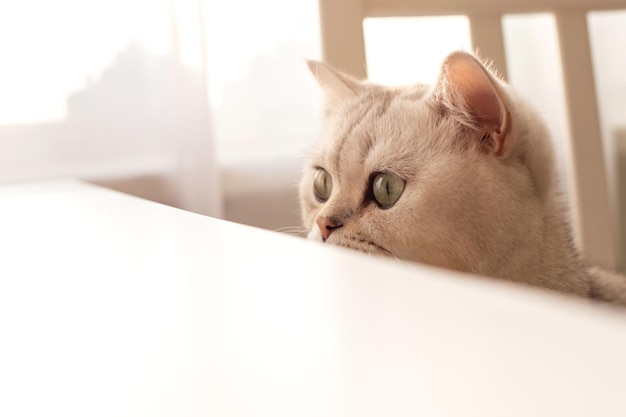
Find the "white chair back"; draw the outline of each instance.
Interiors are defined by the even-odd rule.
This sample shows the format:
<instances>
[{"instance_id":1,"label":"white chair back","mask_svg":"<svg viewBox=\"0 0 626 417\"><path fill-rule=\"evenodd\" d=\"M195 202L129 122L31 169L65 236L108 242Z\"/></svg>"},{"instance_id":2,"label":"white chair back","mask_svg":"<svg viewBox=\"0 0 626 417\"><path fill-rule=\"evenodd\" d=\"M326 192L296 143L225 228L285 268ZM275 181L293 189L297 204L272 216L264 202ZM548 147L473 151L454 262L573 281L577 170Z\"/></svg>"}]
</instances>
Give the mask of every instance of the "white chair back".
<instances>
[{"instance_id":1,"label":"white chair back","mask_svg":"<svg viewBox=\"0 0 626 417\"><path fill-rule=\"evenodd\" d=\"M490 59L505 78L507 73L502 26L502 19L505 14L548 12L555 14L559 39L566 107L570 136L571 174L573 207L572 219L577 242L588 260L613 269L617 263L617 252L607 182L607 177L600 128L587 22L587 14L592 11L626 9L626 0L445 0L431 1L409 0L320 0L320 15L324 59L329 63L358 77L366 78L363 19L368 17L465 15L469 18L473 48L479 51L482 57Z\"/></svg>"}]
</instances>

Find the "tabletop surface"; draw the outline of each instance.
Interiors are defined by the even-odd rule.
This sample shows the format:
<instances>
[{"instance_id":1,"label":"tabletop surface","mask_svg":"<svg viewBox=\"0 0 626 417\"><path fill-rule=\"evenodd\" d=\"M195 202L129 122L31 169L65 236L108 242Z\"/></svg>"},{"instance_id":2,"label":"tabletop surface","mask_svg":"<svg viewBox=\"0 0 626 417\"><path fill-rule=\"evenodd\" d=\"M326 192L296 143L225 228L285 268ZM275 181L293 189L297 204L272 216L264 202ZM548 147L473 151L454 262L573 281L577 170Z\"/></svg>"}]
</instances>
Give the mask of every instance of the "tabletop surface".
<instances>
[{"instance_id":1,"label":"tabletop surface","mask_svg":"<svg viewBox=\"0 0 626 417\"><path fill-rule=\"evenodd\" d=\"M0 416L465 416L626 416L626 315L618 311L506 283L378 258L293 237L204 217L74 181L0 185Z\"/></svg>"}]
</instances>

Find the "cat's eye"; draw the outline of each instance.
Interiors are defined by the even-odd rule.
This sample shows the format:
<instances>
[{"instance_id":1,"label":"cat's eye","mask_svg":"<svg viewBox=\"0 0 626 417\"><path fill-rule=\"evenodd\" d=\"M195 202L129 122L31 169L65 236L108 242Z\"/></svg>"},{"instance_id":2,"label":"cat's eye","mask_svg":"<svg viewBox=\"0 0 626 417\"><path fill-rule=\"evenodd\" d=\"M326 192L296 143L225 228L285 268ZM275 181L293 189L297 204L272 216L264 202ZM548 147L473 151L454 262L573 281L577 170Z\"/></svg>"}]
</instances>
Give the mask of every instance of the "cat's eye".
<instances>
[{"instance_id":1,"label":"cat's eye","mask_svg":"<svg viewBox=\"0 0 626 417\"><path fill-rule=\"evenodd\" d=\"M372 184L372 191L375 199L382 209L387 209L393 206L399 199L405 187L405 181L397 176L387 173L379 173L374 176Z\"/></svg>"},{"instance_id":2,"label":"cat's eye","mask_svg":"<svg viewBox=\"0 0 626 417\"><path fill-rule=\"evenodd\" d=\"M314 193L316 197L320 202L324 202L328 200L331 194L333 185L332 178L328 172L322 168L318 168L316 172L315 171L313 186L314 184Z\"/></svg>"}]
</instances>

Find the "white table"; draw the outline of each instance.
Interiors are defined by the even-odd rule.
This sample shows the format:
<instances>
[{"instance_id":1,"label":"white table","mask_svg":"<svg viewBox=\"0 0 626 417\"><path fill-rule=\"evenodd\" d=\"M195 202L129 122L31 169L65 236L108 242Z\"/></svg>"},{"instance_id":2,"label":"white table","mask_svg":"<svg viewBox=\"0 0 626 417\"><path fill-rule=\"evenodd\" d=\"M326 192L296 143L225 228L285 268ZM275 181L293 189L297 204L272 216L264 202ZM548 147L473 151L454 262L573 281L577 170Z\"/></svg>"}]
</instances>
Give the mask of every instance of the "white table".
<instances>
[{"instance_id":1,"label":"white table","mask_svg":"<svg viewBox=\"0 0 626 417\"><path fill-rule=\"evenodd\" d=\"M626 316L622 313L507 284L384 260L279 234L203 217L80 183L65 181L0 186L0 416L465 416L626 416Z\"/></svg>"}]
</instances>

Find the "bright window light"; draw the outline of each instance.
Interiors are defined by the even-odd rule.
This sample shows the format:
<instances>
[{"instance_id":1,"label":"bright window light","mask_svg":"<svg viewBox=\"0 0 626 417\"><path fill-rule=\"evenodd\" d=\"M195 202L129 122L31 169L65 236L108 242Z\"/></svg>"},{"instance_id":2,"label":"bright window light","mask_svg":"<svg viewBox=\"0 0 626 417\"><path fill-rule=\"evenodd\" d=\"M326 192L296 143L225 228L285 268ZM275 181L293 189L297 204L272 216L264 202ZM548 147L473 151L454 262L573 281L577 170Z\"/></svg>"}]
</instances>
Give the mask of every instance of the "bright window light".
<instances>
[{"instance_id":1,"label":"bright window light","mask_svg":"<svg viewBox=\"0 0 626 417\"><path fill-rule=\"evenodd\" d=\"M154 53L164 53L169 47L170 33L167 0L111 0L105 1L59 0L52 2L45 0L22 0L10 2L0 2L0 49L2 53L2 76L0 82L0 125L33 123L63 119L66 115L66 98L72 93L82 88L101 73L130 42L134 42Z\"/></svg>"},{"instance_id":2,"label":"bright window light","mask_svg":"<svg viewBox=\"0 0 626 417\"><path fill-rule=\"evenodd\" d=\"M436 17L404 17L382 18L366 18L363 23L368 74L369 81L393 85L426 82L430 83L435 81L441 64L446 55L455 50L471 50L471 39L469 21L466 16L441 16Z\"/></svg>"}]
</instances>

